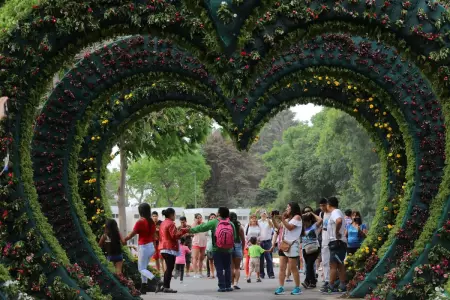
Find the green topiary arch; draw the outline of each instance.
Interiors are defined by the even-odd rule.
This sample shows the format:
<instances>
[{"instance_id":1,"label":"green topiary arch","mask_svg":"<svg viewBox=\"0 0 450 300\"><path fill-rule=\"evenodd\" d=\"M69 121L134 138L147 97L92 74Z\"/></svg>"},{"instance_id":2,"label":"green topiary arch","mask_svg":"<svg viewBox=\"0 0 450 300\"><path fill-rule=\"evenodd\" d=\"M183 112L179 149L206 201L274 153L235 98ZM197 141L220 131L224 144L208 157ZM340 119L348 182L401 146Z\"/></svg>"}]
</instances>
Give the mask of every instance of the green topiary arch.
<instances>
[{"instance_id":1,"label":"green topiary arch","mask_svg":"<svg viewBox=\"0 0 450 300\"><path fill-rule=\"evenodd\" d=\"M136 118L138 110L155 109L154 104L194 106L220 121L241 150L247 148L256 137L258 129L277 111L302 99L329 106L335 106L356 116L379 143L379 152L384 163L384 188L371 234L360 251L349 262L354 279L349 284L353 297L373 293L375 298L406 297L408 293L418 298L417 290L445 284L444 275L421 271L430 269L446 257L450 175L445 166L450 143L446 135L448 122L448 44L449 13L440 5L432 1L299 1L230 1L169 1L75 1L49 0L33 5L34 0L26 1L27 6L16 0L5 0L0 7L0 23L4 29L0 34L0 93L9 97L9 118L2 123L0 140L3 157L10 153L9 170L0 179L4 188L1 196L0 259L28 293L58 299L79 295L86 299L104 299L109 292L117 299L133 298L137 293L125 281L114 276L95 243L96 226L89 226L84 209L83 197L101 199L101 178L107 150L116 133ZM46 83L72 56L89 43L112 37L118 34L135 34L89 54L70 71L53 91L36 119L35 113ZM94 113L106 105L100 102L113 95L145 85L146 75L154 82L133 107L120 107L111 118L109 130L84 125L98 122ZM94 156L96 165L93 189L83 189L83 160ZM86 275L92 276L104 292L96 288ZM16 6L16 14L9 13Z\"/></svg>"}]
</instances>

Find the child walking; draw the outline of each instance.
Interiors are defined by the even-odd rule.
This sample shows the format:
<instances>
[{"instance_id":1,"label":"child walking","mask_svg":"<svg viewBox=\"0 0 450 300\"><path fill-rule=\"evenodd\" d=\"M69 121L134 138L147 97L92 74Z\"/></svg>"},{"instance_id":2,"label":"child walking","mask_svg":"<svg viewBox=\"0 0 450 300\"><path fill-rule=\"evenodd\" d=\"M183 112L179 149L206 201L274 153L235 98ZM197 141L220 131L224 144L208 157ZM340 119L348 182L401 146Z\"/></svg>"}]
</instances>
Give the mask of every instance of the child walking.
<instances>
[{"instance_id":1,"label":"child walking","mask_svg":"<svg viewBox=\"0 0 450 300\"><path fill-rule=\"evenodd\" d=\"M257 238L255 237L251 237L250 240L251 245L248 249L248 251L250 259L250 269L249 276L247 280L248 283L251 283L251 276L254 271L256 272L257 278L257 282L261 282L260 275L260 256L266 252L270 252L270 250L265 250L259 245L257 245Z\"/></svg>"},{"instance_id":2,"label":"child walking","mask_svg":"<svg viewBox=\"0 0 450 300\"><path fill-rule=\"evenodd\" d=\"M190 253L191 253L191 251L188 246L185 245L185 238L181 238L180 241L180 255L176 257L176 270L174 278L177 279L178 274L180 277L180 283L183 283L184 271L185 266L186 262L186 255Z\"/></svg>"},{"instance_id":3,"label":"child walking","mask_svg":"<svg viewBox=\"0 0 450 300\"><path fill-rule=\"evenodd\" d=\"M117 223L114 219L108 219L105 225L104 233L101 237L99 242L99 246L103 248L103 245L107 255L107 259L114 264L116 272L118 275L122 274L123 259L122 250L122 245L126 245L126 243L120 234Z\"/></svg>"}]
</instances>

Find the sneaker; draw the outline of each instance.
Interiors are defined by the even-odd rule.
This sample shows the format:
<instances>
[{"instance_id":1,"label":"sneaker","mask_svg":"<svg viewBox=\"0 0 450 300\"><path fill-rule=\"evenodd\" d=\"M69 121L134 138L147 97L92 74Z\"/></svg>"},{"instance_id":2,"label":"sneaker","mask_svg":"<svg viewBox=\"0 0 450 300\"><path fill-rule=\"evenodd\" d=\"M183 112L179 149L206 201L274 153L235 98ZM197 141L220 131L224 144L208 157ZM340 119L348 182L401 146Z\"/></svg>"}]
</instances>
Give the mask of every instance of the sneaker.
<instances>
[{"instance_id":1,"label":"sneaker","mask_svg":"<svg viewBox=\"0 0 450 300\"><path fill-rule=\"evenodd\" d=\"M271 276L268 278L272 279L275 279L275 276Z\"/></svg>"},{"instance_id":2,"label":"sneaker","mask_svg":"<svg viewBox=\"0 0 450 300\"><path fill-rule=\"evenodd\" d=\"M310 284L305 282L302 282L302 286L306 289L308 289L310 286Z\"/></svg>"},{"instance_id":3,"label":"sneaker","mask_svg":"<svg viewBox=\"0 0 450 300\"><path fill-rule=\"evenodd\" d=\"M177 291L170 288L164 288L163 293L177 293Z\"/></svg>"},{"instance_id":4,"label":"sneaker","mask_svg":"<svg viewBox=\"0 0 450 300\"><path fill-rule=\"evenodd\" d=\"M286 282L293 282L293 280L291 279L286 279Z\"/></svg>"},{"instance_id":5,"label":"sneaker","mask_svg":"<svg viewBox=\"0 0 450 300\"><path fill-rule=\"evenodd\" d=\"M156 285L155 293L156 293L160 292L164 290L164 285L163 281L159 281Z\"/></svg>"},{"instance_id":6,"label":"sneaker","mask_svg":"<svg viewBox=\"0 0 450 300\"><path fill-rule=\"evenodd\" d=\"M346 286L340 286L339 285L338 290L343 293L347 292Z\"/></svg>"},{"instance_id":7,"label":"sneaker","mask_svg":"<svg viewBox=\"0 0 450 300\"><path fill-rule=\"evenodd\" d=\"M302 293L302 289L301 291L300 287L295 287L293 291L292 290L291 295L301 295Z\"/></svg>"},{"instance_id":8,"label":"sneaker","mask_svg":"<svg viewBox=\"0 0 450 300\"><path fill-rule=\"evenodd\" d=\"M321 289L322 294L323 293L332 294L340 294L345 293L345 290L335 286L335 287L328 286L328 287L325 291L324 293Z\"/></svg>"},{"instance_id":9,"label":"sneaker","mask_svg":"<svg viewBox=\"0 0 450 300\"><path fill-rule=\"evenodd\" d=\"M180 281L180 284L183 284L183 281Z\"/></svg>"},{"instance_id":10,"label":"sneaker","mask_svg":"<svg viewBox=\"0 0 450 300\"><path fill-rule=\"evenodd\" d=\"M261 278L258 278L256 282L262 282Z\"/></svg>"},{"instance_id":11,"label":"sneaker","mask_svg":"<svg viewBox=\"0 0 450 300\"><path fill-rule=\"evenodd\" d=\"M240 290L241 288L239 286L235 285L232 287L236 290Z\"/></svg>"},{"instance_id":12,"label":"sneaker","mask_svg":"<svg viewBox=\"0 0 450 300\"><path fill-rule=\"evenodd\" d=\"M330 287L327 281L320 289L320 292L324 293L328 292L328 291Z\"/></svg>"},{"instance_id":13,"label":"sneaker","mask_svg":"<svg viewBox=\"0 0 450 300\"><path fill-rule=\"evenodd\" d=\"M285 290L284 287L280 287L275 291L275 295L283 295L285 294Z\"/></svg>"},{"instance_id":14,"label":"sneaker","mask_svg":"<svg viewBox=\"0 0 450 300\"><path fill-rule=\"evenodd\" d=\"M229 287L231 288L226 288L226 292L232 292L233 290L233 288Z\"/></svg>"},{"instance_id":15,"label":"sneaker","mask_svg":"<svg viewBox=\"0 0 450 300\"><path fill-rule=\"evenodd\" d=\"M249 277L247 280L247 283L251 283L251 279Z\"/></svg>"},{"instance_id":16,"label":"sneaker","mask_svg":"<svg viewBox=\"0 0 450 300\"><path fill-rule=\"evenodd\" d=\"M219 288L217 291L220 292L225 292L228 290Z\"/></svg>"},{"instance_id":17,"label":"sneaker","mask_svg":"<svg viewBox=\"0 0 450 300\"><path fill-rule=\"evenodd\" d=\"M316 288L316 284L309 284L309 288Z\"/></svg>"}]
</instances>

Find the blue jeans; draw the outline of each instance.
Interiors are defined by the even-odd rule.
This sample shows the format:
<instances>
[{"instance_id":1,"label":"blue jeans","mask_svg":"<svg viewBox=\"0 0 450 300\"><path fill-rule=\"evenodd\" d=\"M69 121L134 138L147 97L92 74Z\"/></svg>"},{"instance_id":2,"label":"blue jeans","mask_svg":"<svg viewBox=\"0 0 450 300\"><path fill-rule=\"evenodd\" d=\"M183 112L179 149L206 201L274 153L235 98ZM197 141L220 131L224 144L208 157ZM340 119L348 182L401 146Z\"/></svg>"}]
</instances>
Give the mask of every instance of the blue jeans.
<instances>
[{"instance_id":1,"label":"blue jeans","mask_svg":"<svg viewBox=\"0 0 450 300\"><path fill-rule=\"evenodd\" d=\"M231 253L227 252L213 252L213 258L217 273L218 283L219 289L222 289L231 288Z\"/></svg>"},{"instance_id":2,"label":"blue jeans","mask_svg":"<svg viewBox=\"0 0 450 300\"><path fill-rule=\"evenodd\" d=\"M141 279L142 283L147 283L148 279L153 280L154 276L147 268L149 264L151 258L155 252L155 250L153 242L143 245L139 245L138 252L138 269L141 274Z\"/></svg>"},{"instance_id":3,"label":"blue jeans","mask_svg":"<svg viewBox=\"0 0 450 300\"><path fill-rule=\"evenodd\" d=\"M265 253L260 256L260 274L261 278L265 278L264 265L264 259L266 260L267 270L268 276L270 277L274 276L273 264L272 259L272 254L268 252ZM268 250L271 248L272 244L271 245L271 240L261 241L260 245L264 250Z\"/></svg>"}]
</instances>

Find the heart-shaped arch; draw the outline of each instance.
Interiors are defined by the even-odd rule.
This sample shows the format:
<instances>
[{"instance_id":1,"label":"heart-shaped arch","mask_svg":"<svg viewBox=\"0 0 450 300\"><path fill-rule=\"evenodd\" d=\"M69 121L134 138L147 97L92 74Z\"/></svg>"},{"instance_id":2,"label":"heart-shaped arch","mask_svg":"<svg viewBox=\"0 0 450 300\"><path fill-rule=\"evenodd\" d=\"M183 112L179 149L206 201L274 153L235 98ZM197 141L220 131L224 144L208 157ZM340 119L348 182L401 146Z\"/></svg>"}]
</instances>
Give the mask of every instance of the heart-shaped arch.
<instances>
[{"instance_id":1,"label":"heart-shaped arch","mask_svg":"<svg viewBox=\"0 0 450 300\"><path fill-rule=\"evenodd\" d=\"M437 106L441 105L445 115L450 112L444 101L448 96L446 88L450 70L446 64L449 40L444 33L448 26L445 10L440 5L420 0L414 3L386 1L379 3L375 1L343 1L337 4L329 0L322 3L297 1L264 1L257 10L251 11L260 1L247 1L247 13L227 26L227 33L240 38L224 47L220 40L222 18L209 1L205 1L212 22L200 7L189 1L160 2L150 6L142 0L136 0L131 3L123 4L97 2L81 3L71 2L59 7L46 3L33 7L32 11L22 14L16 26L12 18L1 34L2 53L1 58L0 88L3 94L10 97L10 122L3 125L2 151L5 157L8 147L12 147L11 155L15 167L9 172L10 176L1 179L7 191L1 198L11 216L15 215L18 221L8 216L8 223L15 224L5 240L15 244L26 240L25 231L33 236L42 236L49 247L42 250L38 264L45 266L50 260L43 253L54 253L57 258L56 268L64 277L63 281L73 286L66 271L58 265L68 263L68 259L54 238L45 219L40 212L32 182L29 145L32 135L30 130L34 109L37 105L45 83L50 79L48 75L58 70L66 60L83 46L91 42L120 33L131 34L143 31L149 27L160 36L176 33L175 44L187 46L212 74L221 74L224 80L208 82L213 86L217 83L225 95L240 94L240 86L244 87L251 83L248 78L260 71L260 59L270 60L271 53L279 53L281 45L291 44L303 28L311 31L305 36L340 30L354 34L368 28L376 28L369 35L387 44L405 44L422 60L427 78L431 81L439 99L431 100L431 114L440 114ZM432 177L422 184L421 198L434 199L431 204L433 214L425 226L422 241L418 240L416 250L423 249L424 241L430 238L437 226L447 219L446 210L438 211L443 204L447 209L449 191L444 188L450 182L446 171L443 179ZM239 131L234 132L240 145L245 147L255 133L242 120L245 110L233 110L236 104L243 106L246 97L239 97L225 104L224 109L232 112ZM411 135L416 148L430 148L432 140L424 139L419 143L417 139L418 131ZM435 131L439 138L432 144L443 150L444 131L443 127ZM433 124L424 122L418 130L423 134L435 130ZM16 4L18 0L7 0L0 10L0 15ZM317 21L328 21L335 25L331 28L316 28ZM22 224L19 217L24 212L32 220L27 224ZM425 166L441 168L431 160L425 159ZM52 283L55 272L51 269L45 272ZM428 102L420 107L414 100L405 105L427 108ZM388 30L403 41L398 42L389 37ZM27 276L27 285L32 287L32 276ZM234 10L240 7L228 1L228 5ZM169 17L161 19L154 18L157 13ZM33 233L29 230L35 223L38 229ZM398 47L398 51L407 52L407 47ZM244 50L236 54L234 45ZM424 165L422 160L417 159L417 166ZM213 24L219 30L219 34L214 33ZM226 55L221 54L221 48L226 49ZM40 273L35 270L29 273L35 275ZM442 180L438 194L436 188ZM443 117L435 117L440 121L444 121ZM245 17L248 21L242 28ZM428 174L429 170L418 170ZM429 192L423 187L430 187Z\"/></svg>"}]
</instances>

